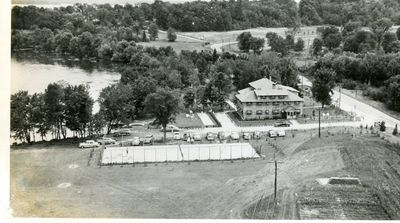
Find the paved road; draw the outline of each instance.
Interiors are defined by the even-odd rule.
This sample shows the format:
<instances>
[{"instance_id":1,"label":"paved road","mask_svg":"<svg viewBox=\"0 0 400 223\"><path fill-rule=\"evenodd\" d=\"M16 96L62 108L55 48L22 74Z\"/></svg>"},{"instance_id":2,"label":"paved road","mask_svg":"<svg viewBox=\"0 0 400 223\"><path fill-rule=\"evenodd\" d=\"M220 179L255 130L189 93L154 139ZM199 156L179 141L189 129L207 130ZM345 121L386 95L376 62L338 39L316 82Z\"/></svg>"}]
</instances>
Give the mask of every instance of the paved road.
<instances>
[{"instance_id":1,"label":"paved road","mask_svg":"<svg viewBox=\"0 0 400 223\"><path fill-rule=\"evenodd\" d=\"M400 125L400 121L376 109L371 106L349 96L342 94L334 89L332 97L334 103L338 105L339 103L339 97L340 99L340 108L345 111L349 112L354 113L361 117L361 123L364 125L370 125L378 121L385 121L387 127L393 127L397 124ZM303 83L311 86L312 84L310 80L300 75L300 81L302 79Z\"/></svg>"}]
</instances>

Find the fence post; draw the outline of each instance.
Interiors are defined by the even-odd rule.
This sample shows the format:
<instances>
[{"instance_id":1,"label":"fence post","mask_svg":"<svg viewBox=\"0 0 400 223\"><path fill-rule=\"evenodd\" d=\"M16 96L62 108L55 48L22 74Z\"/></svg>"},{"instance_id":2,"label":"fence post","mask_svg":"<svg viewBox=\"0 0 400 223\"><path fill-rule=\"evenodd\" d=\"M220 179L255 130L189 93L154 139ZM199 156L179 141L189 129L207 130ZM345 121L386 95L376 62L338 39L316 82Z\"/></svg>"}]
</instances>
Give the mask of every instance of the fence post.
<instances>
[{"instance_id":1,"label":"fence post","mask_svg":"<svg viewBox=\"0 0 400 223\"><path fill-rule=\"evenodd\" d=\"M209 161L210 159L210 149L211 147L209 145Z\"/></svg>"},{"instance_id":2,"label":"fence post","mask_svg":"<svg viewBox=\"0 0 400 223\"><path fill-rule=\"evenodd\" d=\"M230 147L230 162L232 163L233 162L232 157L232 144Z\"/></svg>"},{"instance_id":3,"label":"fence post","mask_svg":"<svg viewBox=\"0 0 400 223\"><path fill-rule=\"evenodd\" d=\"M143 154L144 158L143 163L144 161L144 166L147 166L146 161L145 153L146 149L144 147L143 150Z\"/></svg>"},{"instance_id":4,"label":"fence post","mask_svg":"<svg viewBox=\"0 0 400 223\"><path fill-rule=\"evenodd\" d=\"M158 166L157 161L157 154L156 156L157 149L155 147L155 158L154 156L155 160L154 159L155 163L155 166Z\"/></svg>"}]
</instances>

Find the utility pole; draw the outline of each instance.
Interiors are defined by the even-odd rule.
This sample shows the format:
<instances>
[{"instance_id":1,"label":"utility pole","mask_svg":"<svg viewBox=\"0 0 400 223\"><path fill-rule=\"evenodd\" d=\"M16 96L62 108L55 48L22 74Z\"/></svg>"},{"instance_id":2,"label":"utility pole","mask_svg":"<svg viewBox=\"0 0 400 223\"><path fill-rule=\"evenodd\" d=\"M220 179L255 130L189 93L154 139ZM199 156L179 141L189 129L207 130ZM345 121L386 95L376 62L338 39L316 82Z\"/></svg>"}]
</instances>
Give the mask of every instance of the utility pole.
<instances>
[{"instance_id":1,"label":"utility pole","mask_svg":"<svg viewBox=\"0 0 400 223\"><path fill-rule=\"evenodd\" d=\"M275 168L274 173L274 205L278 204L277 203L276 196L277 198L277 186L278 174L277 169L278 171L278 163L284 163L280 161L278 161L276 160L275 155L276 147L277 149L276 145L271 144L274 148L275 149L274 154L274 160L273 162L271 161L268 163L274 163Z\"/></svg>"},{"instance_id":2,"label":"utility pole","mask_svg":"<svg viewBox=\"0 0 400 223\"><path fill-rule=\"evenodd\" d=\"M318 121L319 119L318 124L319 122L318 135L320 139L321 136L321 118L320 120L321 112L321 108L318 109L319 112Z\"/></svg>"},{"instance_id":3,"label":"utility pole","mask_svg":"<svg viewBox=\"0 0 400 223\"><path fill-rule=\"evenodd\" d=\"M274 202L276 205L276 201L277 187L277 162L276 160L274 161L275 165L275 172L274 187Z\"/></svg>"}]
</instances>

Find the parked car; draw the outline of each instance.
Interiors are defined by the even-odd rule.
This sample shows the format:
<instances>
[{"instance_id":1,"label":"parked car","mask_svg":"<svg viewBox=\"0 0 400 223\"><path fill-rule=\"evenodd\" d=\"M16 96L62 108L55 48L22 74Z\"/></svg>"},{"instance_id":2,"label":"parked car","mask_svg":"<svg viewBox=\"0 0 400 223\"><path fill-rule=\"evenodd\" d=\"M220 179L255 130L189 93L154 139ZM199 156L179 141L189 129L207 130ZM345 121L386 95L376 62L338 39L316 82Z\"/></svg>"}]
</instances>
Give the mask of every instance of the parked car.
<instances>
[{"instance_id":1,"label":"parked car","mask_svg":"<svg viewBox=\"0 0 400 223\"><path fill-rule=\"evenodd\" d=\"M87 140L87 141L80 143L79 144L79 148L88 148L99 147L100 144L99 143L94 141L95 140Z\"/></svg>"},{"instance_id":2,"label":"parked car","mask_svg":"<svg viewBox=\"0 0 400 223\"><path fill-rule=\"evenodd\" d=\"M127 136L131 135L131 131L128 129L120 129L116 131L112 134L116 137L123 136Z\"/></svg>"},{"instance_id":3,"label":"parked car","mask_svg":"<svg viewBox=\"0 0 400 223\"><path fill-rule=\"evenodd\" d=\"M268 136L271 138L276 138L277 136L277 132L274 130L269 130L268 132Z\"/></svg>"},{"instance_id":4,"label":"parked car","mask_svg":"<svg viewBox=\"0 0 400 223\"><path fill-rule=\"evenodd\" d=\"M166 127L167 133L169 131L173 132L176 131L180 131L181 129L173 125L168 124ZM161 131L165 130L163 129L165 128L161 127Z\"/></svg>"},{"instance_id":5,"label":"parked car","mask_svg":"<svg viewBox=\"0 0 400 223\"><path fill-rule=\"evenodd\" d=\"M141 141L139 137L133 137L132 144L134 146L139 146L141 143Z\"/></svg>"},{"instance_id":6,"label":"parked car","mask_svg":"<svg viewBox=\"0 0 400 223\"><path fill-rule=\"evenodd\" d=\"M115 140L111 138L108 138L104 137L97 140L97 142L101 145L105 145L116 144L116 140Z\"/></svg>"},{"instance_id":7,"label":"parked car","mask_svg":"<svg viewBox=\"0 0 400 223\"><path fill-rule=\"evenodd\" d=\"M193 137L194 139L194 141L201 141L202 139L201 134L199 133L194 133Z\"/></svg>"},{"instance_id":8,"label":"parked car","mask_svg":"<svg viewBox=\"0 0 400 223\"><path fill-rule=\"evenodd\" d=\"M239 140L240 138L239 133L237 132L232 132L230 136L232 140Z\"/></svg>"},{"instance_id":9,"label":"parked car","mask_svg":"<svg viewBox=\"0 0 400 223\"><path fill-rule=\"evenodd\" d=\"M261 133L259 131L255 131L253 134L253 138L256 139L260 139L261 137Z\"/></svg>"},{"instance_id":10,"label":"parked car","mask_svg":"<svg viewBox=\"0 0 400 223\"><path fill-rule=\"evenodd\" d=\"M186 132L184 132L183 135L183 140L185 140L185 141L189 138L193 138L194 132L190 131Z\"/></svg>"},{"instance_id":11,"label":"parked car","mask_svg":"<svg viewBox=\"0 0 400 223\"><path fill-rule=\"evenodd\" d=\"M215 135L213 133L209 132L208 132L206 136L206 139L209 141L214 141L215 139Z\"/></svg>"},{"instance_id":12,"label":"parked car","mask_svg":"<svg viewBox=\"0 0 400 223\"><path fill-rule=\"evenodd\" d=\"M142 123L136 123L138 122L134 123L130 123L128 126L130 127L137 126L143 126L146 124Z\"/></svg>"},{"instance_id":13,"label":"parked car","mask_svg":"<svg viewBox=\"0 0 400 223\"><path fill-rule=\"evenodd\" d=\"M181 140L181 136L180 132L175 132L173 136L173 139L176 140Z\"/></svg>"},{"instance_id":14,"label":"parked car","mask_svg":"<svg viewBox=\"0 0 400 223\"><path fill-rule=\"evenodd\" d=\"M153 144L154 139L153 136L154 135L146 135L144 139L144 144Z\"/></svg>"},{"instance_id":15,"label":"parked car","mask_svg":"<svg viewBox=\"0 0 400 223\"><path fill-rule=\"evenodd\" d=\"M228 136L228 134L224 132L218 132L218 138L221 140L225 140Z\"/></svg>"},{"instance_id":16,"label":"parked car","mask_svg":"<svg viewBox=\"0 0 400 223\"><path fill-rule=\"evenodd\" d=\"M290 127L290 123L288 122L283 121L279 121L279 122L274 123L274 127Z\"/></svg>"},{"instance_id":17,"label":"parked car","mask_svg":"<svg viewBox=\"0 0 400 223\"><path fill-rule=\"evenodd\" d=\"M278 130L277 132L277 136L280 137L285 137L285 131L283 130Z\"/></svg>"},{"instance_id":18,"label":"parked car","mask_svg":"<svg viewBox=\"0 0 400 223\"><path fill-rule=\"evenodd\" d=\"M250 140L251 138L251 134L248 132L244 132L243 135L243 139L246 140Z\"/></svg>"}]
</instances>

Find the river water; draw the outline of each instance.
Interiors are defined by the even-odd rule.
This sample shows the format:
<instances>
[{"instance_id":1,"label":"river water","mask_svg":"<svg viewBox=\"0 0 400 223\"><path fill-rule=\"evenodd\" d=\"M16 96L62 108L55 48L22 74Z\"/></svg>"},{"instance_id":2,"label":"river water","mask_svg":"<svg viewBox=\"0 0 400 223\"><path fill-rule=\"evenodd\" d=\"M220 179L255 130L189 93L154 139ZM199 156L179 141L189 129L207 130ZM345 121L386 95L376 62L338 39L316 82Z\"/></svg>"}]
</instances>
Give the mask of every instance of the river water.
<instances>
[{"instance_id":1,"label":"river water","mask_svg":"<svg viewBox=\"0 0 400 223\"><path fill-rule=\"evenodd\" d=\"M97 100L102 89L120 80L120 75L117 71L118 68L114 65L87 61L74 60L49 56L40 56L28 53L20 53L18 54L13 54L11 61L11 93L13 94L21 90L27 91L31 94L44 92L48 84L56 82L65 82L74 85L84 84L88 86L90 95L95 101L93 108L93 113L96 113L100 109Z\"/></svg>"}]
</instances>

